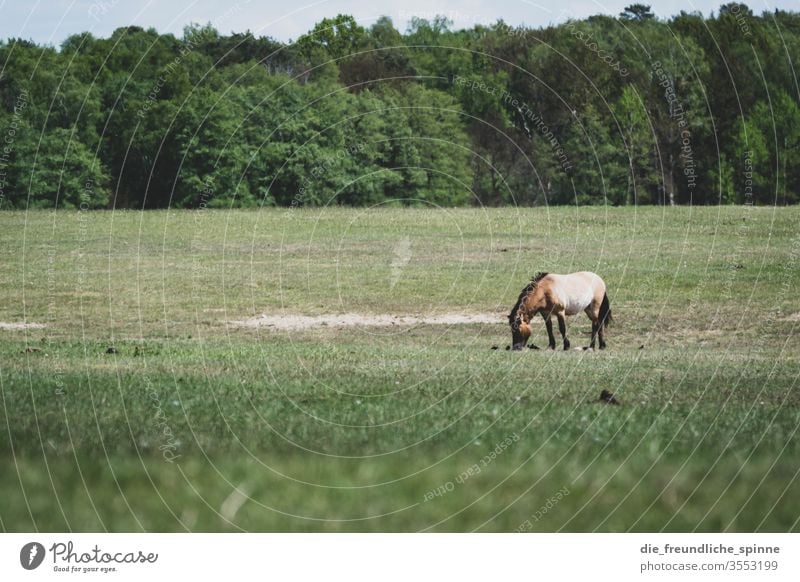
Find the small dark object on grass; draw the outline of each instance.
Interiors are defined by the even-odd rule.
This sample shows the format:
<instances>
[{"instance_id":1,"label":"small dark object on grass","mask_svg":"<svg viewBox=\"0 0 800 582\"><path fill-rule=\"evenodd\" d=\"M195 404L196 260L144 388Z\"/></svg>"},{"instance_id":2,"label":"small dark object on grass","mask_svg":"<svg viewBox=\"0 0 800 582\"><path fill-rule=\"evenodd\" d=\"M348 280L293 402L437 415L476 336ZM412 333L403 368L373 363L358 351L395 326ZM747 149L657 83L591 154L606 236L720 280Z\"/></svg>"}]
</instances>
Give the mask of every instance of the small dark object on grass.
<instances>
[{"instance_id":1,"label":"small dark object on grass","mask_svg":"<svg viewBox=\"0 0 800 582\"><path fill-rule=\"evenodd\" d=\"M491 346L491 350L497 350L500 348L496 345L492 345L494 346Z\"/></svg>"},{"instance_id":2,"label":"small dark object on grass","mask_svg":"<svg viewBox=\"0 0 800 582\"><path fill-rule=\"evenodd\" d=\"M105 353L108 354L114 354L118 353L116 348L112 346L108 348Z\"/></svg>"},{"instance_id":3,"label":"small dark object on grass","mask_svg":"<svg viewBox=\"0 0 800 582\"><path fill-rule=\"evenodd\" d=\"M532 344L527 347L530 349L535 350L539 350L541 349L537 346L533 344Z\"/></svg>"},{"instance_id":4,"label":"small dark object on grass","mask_svg":"<svg viewBox=\"0 0 800 582\"><path fill-rule=\"evenodd\" d=\"M641 345L640 345L638 349L640 350L644 349L645 345L643 344Z\"/></svg>"},{"instance_id":5,"label":"small dark object on grass","mask_svg":"<svg viewBox=\"0 0 800 582\"><path fill-rule=\"evenodd\" d=\"M599 400L604 402L608 404L619 405L620 403L616 399L613 393L604 388L601 392Z\"/></svg>"},{"instance_id":6,"label":"small dark object on grass","mask_svg":"<svg viewBox=\"0 0 800 582\"><path fill-rule=\"evenodd\" d=\"M510 345L507 345L505 348L506 351L509 351L511 347Z\"/></svg>"}]
</instances>

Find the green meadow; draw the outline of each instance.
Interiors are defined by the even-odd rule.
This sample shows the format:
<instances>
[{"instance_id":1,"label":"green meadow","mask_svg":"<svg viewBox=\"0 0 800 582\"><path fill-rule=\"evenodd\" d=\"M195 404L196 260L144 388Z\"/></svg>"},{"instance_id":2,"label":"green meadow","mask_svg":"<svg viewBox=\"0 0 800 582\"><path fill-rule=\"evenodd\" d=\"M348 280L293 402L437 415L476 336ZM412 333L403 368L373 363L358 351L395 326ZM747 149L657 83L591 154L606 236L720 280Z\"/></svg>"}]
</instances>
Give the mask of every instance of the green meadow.
<instances>
[{"instance_id":1,"label":"green meadow","mask_svg":"<svg viewBox=\"0 0 800 582\"><path fill-rule=\"evenodd\" d=\"M432 209L428 208L312 209L0 213L0 531L800 531L800 350L796 347L800 313L800 208L730 207ZM504 350L511 338L505 315L535 271L568 272L594 270L606 280L614 318L605 351ZM485 323L372 324L387 316L443 317L481 316ZM581 314L566 321L573 346L589 344L589 320ZM258 325L263 314L283 316L291 325ZM532 341L546 347L544 324L538 320ZM598 401L602 389L615 393L619 407ZM341 327L334 319L346 313L354 324Z\"/></svg>"}]
</instances>

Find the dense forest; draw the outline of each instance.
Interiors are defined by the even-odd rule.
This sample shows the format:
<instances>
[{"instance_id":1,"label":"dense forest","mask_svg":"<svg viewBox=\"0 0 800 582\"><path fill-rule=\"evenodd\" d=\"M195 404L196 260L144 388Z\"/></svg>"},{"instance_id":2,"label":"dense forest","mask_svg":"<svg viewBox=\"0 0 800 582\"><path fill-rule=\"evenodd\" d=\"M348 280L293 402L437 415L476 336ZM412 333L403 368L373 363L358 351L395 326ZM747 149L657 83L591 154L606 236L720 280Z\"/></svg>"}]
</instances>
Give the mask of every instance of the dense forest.
<instances>
[{"instance_id":1,"label":"dense forest","mask_svg":"<svg viewBox=\"0 0 800 582\"><path fill-rule=\"evenodd\" d=\"M709 17L684 12L668 20L656 19L647 5L631 5L618 17L598 16L541 29L511 27L502 22L455 31L446 18L414 19L403 33L386 17L364 27L346 14L323 20L295 42L285 43L246 32L225 36L208 24L187 26L181 38L134 26L121 28L105 39L86 33L69 37L57 48L15 38L0 43L0 208L132 208L399 204L476 205L613 204L794 204L800 192L800 110L796 64L800 55L800 14L778 10L756 15L746 5L733 2Z\"/></svg>"}]
</instances>

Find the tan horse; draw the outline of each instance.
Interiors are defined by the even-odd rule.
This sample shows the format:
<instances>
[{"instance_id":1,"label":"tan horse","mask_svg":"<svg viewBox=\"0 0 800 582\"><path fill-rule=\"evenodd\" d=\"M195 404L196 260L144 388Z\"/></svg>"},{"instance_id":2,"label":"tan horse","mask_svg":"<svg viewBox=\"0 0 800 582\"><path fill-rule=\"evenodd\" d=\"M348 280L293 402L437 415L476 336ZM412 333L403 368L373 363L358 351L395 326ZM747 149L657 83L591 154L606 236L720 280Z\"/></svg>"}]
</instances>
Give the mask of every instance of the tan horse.
<instances>
[{"instance_id":1,"label":"tan horse","mask_svg":"<svg viewBox=\"0 0 800 582\"><path fill-rule=\"evenodd\" d=\"M549 347L554 350L556 345L551 316L556 315L565 350L569 349L570 343L566 336L565 315L574 315L584 310L592 322L592 331L590 347L594 348L598 335L600 350L606 347L604 335L605 328L611 321L611 309L604 282L597 274L590 272L578 272L566 275L537 273L531 281L522 291L509 316L509 320L512 330L513 350L520 350L524 348L531 334L530 321L536 314L540 314L545 320L549 341Z\"/></svg>"}]
</instances>

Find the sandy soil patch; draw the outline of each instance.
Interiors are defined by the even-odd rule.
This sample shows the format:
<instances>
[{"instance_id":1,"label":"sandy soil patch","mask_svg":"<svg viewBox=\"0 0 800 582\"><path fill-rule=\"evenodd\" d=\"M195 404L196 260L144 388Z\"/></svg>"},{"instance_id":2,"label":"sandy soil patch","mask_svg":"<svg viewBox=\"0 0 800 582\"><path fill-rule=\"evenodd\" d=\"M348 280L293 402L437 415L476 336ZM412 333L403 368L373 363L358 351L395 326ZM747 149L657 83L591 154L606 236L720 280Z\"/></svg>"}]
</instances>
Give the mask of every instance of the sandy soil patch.
<instances>
[{"instance_id":1,"label":"sandy soil patch","mask_svg":"<svg viewBox=\"0 0 800 582\"><path fill-rule=\"evenodd\" d=\"M782 319L783 321L790 322L800 322L800 312L796 312Z\"/></svg>"},{"instance_id":2,"label":"sandy soil patch","mask_svg":"<svg viewBox=\"0 0 800 582\"><path fill-rule=\"evenodd\" d=\"M44 324L28 322L0 322L0 331L16 331L30 329L42 329L47 326Z\"/></svg>"},{"instance_id":3,"label":"sandy soil patch","mask_svg":"<svg viewBox=\"0 0 800 582\"><path fill-rule=\"evenodd\" d=\"M455 313L425 316L417 315L374 315L350 313L313 316L308 316L296 314L265 314L245 320L235 321L229 321L228 324L236 327L259 328L265 328L277 330L300 330L315 326L327 326L335 328L362 326L384 327L391 326L436 325L485 324L503 323L503 315L485 313Z\"/></svg>"}]
</instances>

